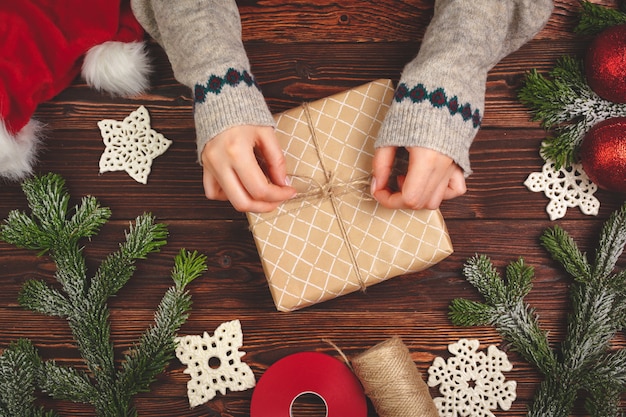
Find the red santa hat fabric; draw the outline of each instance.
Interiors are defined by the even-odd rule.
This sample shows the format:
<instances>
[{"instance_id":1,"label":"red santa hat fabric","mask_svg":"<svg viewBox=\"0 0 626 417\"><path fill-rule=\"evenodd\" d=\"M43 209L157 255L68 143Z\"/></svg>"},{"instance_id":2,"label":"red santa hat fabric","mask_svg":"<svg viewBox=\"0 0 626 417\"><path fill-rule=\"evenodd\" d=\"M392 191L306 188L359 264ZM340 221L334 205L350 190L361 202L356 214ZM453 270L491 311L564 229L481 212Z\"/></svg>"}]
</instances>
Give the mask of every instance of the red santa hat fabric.
<instances>
[{"instance_id":1,"label":"red santa hat fabric","mask_svg":"<svg viewBox=\"0 0 626 417\"><path fill-rule=\"evenodd\" d=\"M40 125L32 117L38 105L51 99L68 86L82 70L87 82L98 89L121 95L137 94L147 87L149 71L149 63L143 43L143 30L132 14L128 0L20 0L0 2L0 99L0 177L11 179L20 179L29 174L36 155Z\"/></svg>"}]
</instances>

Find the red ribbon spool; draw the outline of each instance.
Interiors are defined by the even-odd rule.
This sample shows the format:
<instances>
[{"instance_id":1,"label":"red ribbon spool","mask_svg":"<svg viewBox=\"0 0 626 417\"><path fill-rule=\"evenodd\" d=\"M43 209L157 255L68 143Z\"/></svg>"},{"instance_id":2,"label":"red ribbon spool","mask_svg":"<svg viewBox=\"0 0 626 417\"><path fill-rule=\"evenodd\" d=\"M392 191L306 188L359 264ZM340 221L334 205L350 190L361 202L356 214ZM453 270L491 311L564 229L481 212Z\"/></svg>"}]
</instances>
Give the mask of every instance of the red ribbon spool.
<instances>
[{"instance_id":1,"label":"red ribbon spool","mask_svg":"<svg viewBox=\"0 0 626 417\"><path fill-rule=\"evenodd\" d=\"M317 352L302 352L287 356L270 366L258 382L252 396L250 413L250 417L292 417L292 407L296 399L303 394L315 394L323 400L326 406L326 417L367 417L367 406L365 394L359 380L343 362L331 356Z\"/></svg>"}]
</instances>

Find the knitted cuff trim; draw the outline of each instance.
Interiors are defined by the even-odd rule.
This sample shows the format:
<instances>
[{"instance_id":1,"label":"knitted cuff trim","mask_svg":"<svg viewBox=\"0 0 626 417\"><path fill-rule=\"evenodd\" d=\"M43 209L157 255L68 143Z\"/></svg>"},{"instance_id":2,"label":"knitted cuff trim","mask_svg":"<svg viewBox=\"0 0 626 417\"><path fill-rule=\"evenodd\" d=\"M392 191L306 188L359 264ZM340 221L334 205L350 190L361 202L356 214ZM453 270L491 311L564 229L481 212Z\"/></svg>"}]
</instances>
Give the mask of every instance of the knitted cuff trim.
<instances>
[{"instance_id":1,"label":"knitted cuff trim","mask_svg":"<svg viewBox=\"0 0 626 417\"><path fill-rule=\"evenodd\" d=\"M459 117L451 117L446 108L437 108L426 102L417 104L406 101L401 103L393 103L386 116L380 130L375 144L376 148L391 146L396 147L422 147L432 149L450 157L463 169L466 177L472 174L469 157L469 148L479 129L473 127L471 123L464 121Z\"/></svg>"},{"instance_id":2,"label":"knitted cuff trim","mask_svg":"<svg viewBox=\"0 0 626 417\"><path fill-rule=\"evenodd\" d=\"M418 84L411 88L406 83L400 83L397 88L394 95L395 102L401 102L406 99L410 100L414 103L428 102L432 106L436 108L447 108L452 116L460 115L465 122L471 121L474 128L478 129L481 125L482 117L479 109L472 109L471 104L467 103L461 105L456 95L448 99L446 92L443 88L437 88L430 93L422 83Z\"/></svg>"},{"instance_id":3,"label":"knitted cuff trim","mask_svg":"<svg viewBox=\"0 0 626 417\"><path fill-rule=\"evenodd\" d=\"M233 68L229 68L224 76L212 75L210 76L205 84L196 84L194 87L194 99L195 103L204 103L208 94L213 94L217 95L221 94L222 90L225 86L235 87L242 83L250 87L254 86L260 88L252 75L246 70L241 71L241 72Z\"/></svg>"},{"instance_id":4,"label":"knitted cuff trim","mask_svg":"<svg viewBox=\"0 0 626 417\"><path fill-rule=\"evenodd\" d=\"M245 125L268 126L275 126L275 121L260 90L256 87L250 88L244 82L240 82L238 86L223 88L220 93L207 95L204 102L194 102L194 115L197 139L198 154L199 158L205 144L218 134L231 127Z\"/></svg>"}]
</instances>

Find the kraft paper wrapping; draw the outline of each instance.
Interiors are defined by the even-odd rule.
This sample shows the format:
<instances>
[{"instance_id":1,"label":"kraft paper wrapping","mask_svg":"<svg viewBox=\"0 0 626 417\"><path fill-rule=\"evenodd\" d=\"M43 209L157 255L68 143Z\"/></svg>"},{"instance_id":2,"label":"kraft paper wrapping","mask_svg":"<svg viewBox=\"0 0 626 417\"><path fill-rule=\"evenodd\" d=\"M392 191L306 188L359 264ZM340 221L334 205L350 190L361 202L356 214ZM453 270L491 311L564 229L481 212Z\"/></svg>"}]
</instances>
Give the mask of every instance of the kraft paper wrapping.
<instances>
[{"instance_id":1,"label":"kraft paper wrapping","mask_svg":"<svg viewBox=\"0 0 626 417\"><path fill-rule=\"evenodd\" d=\"M288 173L299 194L272 212L263 214L247 213L248 218L274 302L279 311L292 311L359 290L393 277L426 269L450 255L453 250L443 217L438 210L392 210L380 206L370 195L370 175L376 135L392 100L394 91L391 80L379 80L299 107L274 116L277 122L276 134L286 155Z\"/></svg>"}]
</instances>

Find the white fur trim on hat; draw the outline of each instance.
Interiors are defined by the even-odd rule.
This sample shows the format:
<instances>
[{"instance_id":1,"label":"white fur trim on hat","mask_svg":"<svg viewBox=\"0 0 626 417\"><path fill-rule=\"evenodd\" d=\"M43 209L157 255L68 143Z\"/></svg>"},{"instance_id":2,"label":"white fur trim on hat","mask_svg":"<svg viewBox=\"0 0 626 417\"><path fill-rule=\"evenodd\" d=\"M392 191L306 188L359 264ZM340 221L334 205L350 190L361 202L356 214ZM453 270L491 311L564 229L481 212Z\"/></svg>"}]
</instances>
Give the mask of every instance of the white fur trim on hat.
<instances>
[{"instance_id":1,"label":"white fur trim on hat","mask_svg":"<svg viewBox=\"0 0 626 417\"><path fill-rule=\"evenodd\" d=\"M6 179L13 181L18 181L23 179L32 173L37 154L37 149L41 139L42 124L32 118L27 125L15 135L9 133L3 120L0 120L0 177Z\"/></svg>"},{"instance_id":2,"label":"white fur trim on hat","mask_svg":"<svg viewBox=\"0 0 626 417\"><path fill-rule=\"evenodd\" d=\"M151 71L151 66L144 42L127 42L109 41L93 47L86 53L82 67L82 75L86 82L95 89L108 92L115 95L126 96L134 96L142 93L149 87L149 75Z\"/></svg>"}]
</instances>

